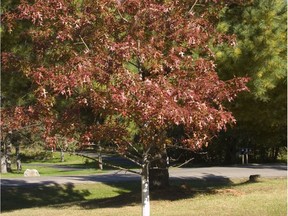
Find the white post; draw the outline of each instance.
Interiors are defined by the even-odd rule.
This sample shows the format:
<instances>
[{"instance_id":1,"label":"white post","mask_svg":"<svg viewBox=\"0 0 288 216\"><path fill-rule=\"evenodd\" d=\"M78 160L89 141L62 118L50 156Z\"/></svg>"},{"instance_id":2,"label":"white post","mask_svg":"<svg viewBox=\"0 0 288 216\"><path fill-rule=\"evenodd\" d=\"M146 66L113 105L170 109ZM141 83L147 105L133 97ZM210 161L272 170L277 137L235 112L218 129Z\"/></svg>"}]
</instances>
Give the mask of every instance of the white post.
<instances>
[{"instance_id":1,"label":"white post","mask_svg":"<svg viewBox=\"0 0 288 216\"><path fill-rule=\"evenodd\" d=\"M142 216L150 216L150 204L149 187L149 169L148 164L145 163L142 168L141 182L142 196Z\"/></svg>"}]
</instances>

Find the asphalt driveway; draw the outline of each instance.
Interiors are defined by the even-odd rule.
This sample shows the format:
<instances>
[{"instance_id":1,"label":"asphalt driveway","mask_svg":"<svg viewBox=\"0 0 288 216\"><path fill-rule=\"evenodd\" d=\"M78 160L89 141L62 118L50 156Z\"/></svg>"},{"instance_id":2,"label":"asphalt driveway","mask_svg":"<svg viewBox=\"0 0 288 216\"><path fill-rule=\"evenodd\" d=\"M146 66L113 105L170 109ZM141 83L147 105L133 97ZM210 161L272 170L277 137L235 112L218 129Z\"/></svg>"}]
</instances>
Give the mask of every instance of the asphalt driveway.
<instances>
[{"instance_id":1,"label":"asphalt driveway","mask_svg":"<svg viewBox=\"0 0 288 216\"><path fill-rule=\"evenodd\" d=\"M287 177L287 164L252 164L250 165L227 166L225 167L221 166L215 167L208 167L186 168L169 168L169 174L171 179L221 179L246 178L248 179L250 175L259 175L266 178ZM100 182L108 182L131 181L140 180L140 176L132 173L121 171L114 170L108 172L104 174L86 175L80 176L48 176L32 177L10 178L1 178L1 186L25 186L39 184L43 184L47 185L55 183L60 184L64 184L71 183L75 184L80 183L87 183L85 184Z\"/></svg>"}]
</instances>

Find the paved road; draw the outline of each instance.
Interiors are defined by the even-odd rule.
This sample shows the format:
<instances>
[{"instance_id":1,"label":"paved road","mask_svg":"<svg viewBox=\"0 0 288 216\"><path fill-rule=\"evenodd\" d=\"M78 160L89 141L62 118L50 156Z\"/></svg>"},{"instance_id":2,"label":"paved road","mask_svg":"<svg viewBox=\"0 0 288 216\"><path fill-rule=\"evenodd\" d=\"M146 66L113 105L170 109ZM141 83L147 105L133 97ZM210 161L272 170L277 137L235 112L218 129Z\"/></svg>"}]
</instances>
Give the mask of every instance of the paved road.
<instances>
[{"instance_id":1,"label":"paved road","mask_svg":"<svg viewBox=\"0 0 288 216\"><path fill-rule=\"evenodd\" d=\"M253 164L251 165L240 166L218 167L210 167L188 168L172 168L168 171L171 179L219 179L240 178L246 178L248 179L250 175L258 174L262 177L287 177L287 164L277 164L265 165ZM46 184L44 185L53 184L61 184L74 183L72 184L83 183L108 182L130 181L135 180L140 180L140 176L134 174L116 171L109 171L108 173L82 176L54 176L50 177L44 176L40 177L6 178L1 178L1 186L21 186L25 185Z\"/></svg>"}]
</instances>

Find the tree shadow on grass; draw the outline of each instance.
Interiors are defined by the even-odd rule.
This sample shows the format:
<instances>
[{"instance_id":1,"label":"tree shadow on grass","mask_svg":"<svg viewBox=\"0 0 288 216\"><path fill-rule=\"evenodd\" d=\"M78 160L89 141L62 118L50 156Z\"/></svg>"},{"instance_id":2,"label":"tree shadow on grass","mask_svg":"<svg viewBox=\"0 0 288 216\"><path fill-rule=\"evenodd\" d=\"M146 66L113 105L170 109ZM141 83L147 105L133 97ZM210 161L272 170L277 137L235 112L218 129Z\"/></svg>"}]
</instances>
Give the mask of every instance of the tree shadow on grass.
<instances>
[{"instance_id":1,"label":"tree shadow on grass","mask_svg":"<svg viewBox=\"0 0 288 216\"><path fill-rule=\"evenodd\" d=\"M61 185L52 181L47 183L44 185L36 184L18 187L16 186L9 186L1 187L1 208L2 212L5 212L19 209L30 208L45 206L74 202L78 201L82 201L91 193L87 190L75 190L74 185L71 183Z\"/></svg>"},{"instance_id":2,"label":"tree shadow on grass","mask_svg":"<svg viewBox=\"0 0 288 216\"><path fill-rule=\"evenodd\" d=\"M178 178L174 178L170 179L170 185L168 188L155 190L150 191L150 200L159 200L174 201L184 199L192 198L201 194L215 194L220 189L225 188L229 188L238 185L234 183L228 178L223 177L219 176L212 176L210 175L205 178L184 178L182 179ZM115 183L104 183L117 188L121 188L131 192L121 193L117 196L109 198L95 199L87 201L82 202L80 206L86 209L119 207L141 205L141 186L139 181Z\"/></svg>"},{"instance_id":3,"label":"tree shadow on grass","mask_svg":"<svg viewBox=\"0 0 288 216\"><path fill-rule=\"evenodd\" d=\"M45 181L45 183L29 185L27 186L6 186L1 188L2 198L2 202L1 204L3 212L27 208L41 207L48 206L52 208L58 208L60 204L61 207L76 205L80 206L85 209L121 207L126 206L139 206L141 203L141 187L139 179L131 181L107 182L101 182L112 187L117 196L106 198L102 198L86 199L91 193L88 186L86 190L76 190L74 185L70 183L70 184L61 185L54 182ZM153 190L150 193L150 197L152 201L160 200L173 201L192 198L204 194L227 193L237 194L237 189L232 189L235 187L242 184L247 184L247 182L234 183L228 178L221 176L208 175L203 178L170 178L170 187L165 189ZM9 181L5 183L8 185Z\"/></svg>"}]
</instances>

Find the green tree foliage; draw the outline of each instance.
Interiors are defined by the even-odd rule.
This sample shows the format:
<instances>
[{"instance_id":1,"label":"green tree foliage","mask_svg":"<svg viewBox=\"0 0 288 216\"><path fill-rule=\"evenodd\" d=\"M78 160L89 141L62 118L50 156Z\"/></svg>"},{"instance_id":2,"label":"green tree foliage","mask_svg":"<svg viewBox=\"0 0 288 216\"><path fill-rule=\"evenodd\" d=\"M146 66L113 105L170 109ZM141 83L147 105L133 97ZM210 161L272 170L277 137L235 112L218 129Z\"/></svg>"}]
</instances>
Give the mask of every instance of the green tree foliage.
<instances>
[{"instance_id":1,"label":"green tree foliage","mask_svg":"<svg viewBox=\"0 0 288 216\"><path fill-rule=\"evenodd\" d=\"M233 49L229 46L222 46L216 53L218 68L220 72L220 76L226 79L230 77L242 75L243 76L247 75L252 78L249 86L252 93L258 98L262 100L268 100L267 92L275 87L286 78L286 64L287 66L286 56L287 48L286 43L287 37L286 10L287 2L282 0L255 0L250 3L245 5L233 5L223 11L222 20L218 26L218 30L224 32L231 34L235 34L237 38L237 43ZM232 72L227 73L228 70Z\"/></svg>"},{"instance_id":2,"label":"green tree foliage","mask_svg":"<svg viewBox=\"0 0 288 216\"><path fill-rule=\"evenodd\" d=\"M1 25L1 40L2 42L1 47L2 61L5 57L5 53L9 52L14 53L10 55L13 62L13 64L2 64L1 83L1 107L11 107L28 105L33 103L33 94L31 94L32 86L30 80L26 78L24 74L20 72L20 68L19 61L24 59L31 58L33 54L30 43L31 43L31 39L23 32L32 25L28 22L21 22L11 33L5 25ZM16 9L20 2L21 1L11 1L7 0L2 2L1 7L1 12L2 14L8 11L12 11Z\"/></svg>"},{"instance_id":3,"label":"green tree foliage","mask_svg":"<svg viewBox=\"0 0 288 216\"><path fill-rule=\"evenodd\" d=\"M286 41L287 41L286 10L287 2L282 0L256 0L244 5L233 5L228 8L220 15L222 20L218 26L218 30L232 34L236 34L237 42L233 48L224 45L217 47L216 56L218 68L218 73L224 80L235 76L244 75L248 75L251 79L248 85L250 89L250 93L243 93L232 104L231 109L237 120L237 126L229 130L228 133L222 134L218 140L219 144L211 148L212 154L219 154L219 161L236 162L235 153L241 147L251 147L254 151L254 158L258 160L276 159L280 146L286 146L287 108L287 94L286 71L287 63L286 54L287 50ZM224 147L221 145L225 143Z\"/></svg>"}]
</instances>

